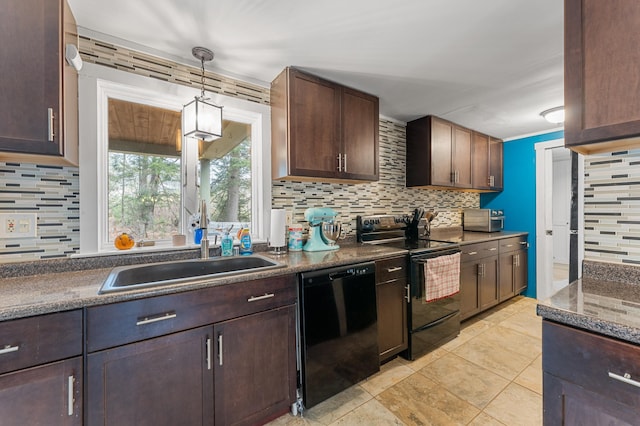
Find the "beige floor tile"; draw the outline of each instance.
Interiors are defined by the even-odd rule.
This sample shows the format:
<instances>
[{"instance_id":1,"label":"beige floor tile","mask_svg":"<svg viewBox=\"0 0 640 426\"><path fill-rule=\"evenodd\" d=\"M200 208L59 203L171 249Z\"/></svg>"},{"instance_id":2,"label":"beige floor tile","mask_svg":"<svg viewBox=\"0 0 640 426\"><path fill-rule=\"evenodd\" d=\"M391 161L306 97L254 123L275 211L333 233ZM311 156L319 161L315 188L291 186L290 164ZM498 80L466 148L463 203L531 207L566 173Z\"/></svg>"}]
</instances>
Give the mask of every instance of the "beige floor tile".
<instances>
[{"instance_id":1,"label":"beige floor tile","mask_svg":"<svg viewBox=\"0 0 640 426\"><path fill-rule=\"evenodd\" d=\"M483 412L479 413L467 426L505 426L503 423Z\"/></svg>"},{"instance_id":2,"label":"beige floor tile","mask_svg":"<svg viewBox=\"0 0 640 426\"><path fill-rule=\"evenodd\" d=\"M514 382L535 392L542 395L542 373L541 356L539 356L519 375L514 380Z\"/></svg>"},{"instance_id":3,"label":"beige floor tile","mask_svg":"<svg viewBox=\"0 0 640 426\"><path fill-rule=\"evenodd\" d=\"M484 320L480 319L469 319L470 322L466 322L462 324L461 331L459 336L440 347L446 350L451 351L470 340L474 337L487 330L491 328L494 324Z\"/></svg>"},{"instance_id":4,"label":"beige floor tile","mask_svg":"<svg viewBox=\"0 0 640 426\"><path fill-rule=\"evenodd\" d=\"M459 357L452 353L442 357L421 370L420 373L436 382L455 395L481 409L488 405L494 397L504 389L509 384L508 380L490 371Z\"/></svg>"},{"instance_id":5,"label":"beige floor tile","mask_svg":"<svg viewBox=\"0 0 640 426\"><path fill-rule=\"evenodd\" d=\"M380 372L359 383L360 386L373 396L377 395L386 389L414 373L416 372L404 363L398 359L395 359L383 365Z\"/></svg>"},{"instance_id":6,"label":"beige floor tile","mask_svg":"<svg viewBox=\"0 0 640 426\"><path fill-rule=\"evenodd\" d=\"M378 401L374 399L369 401L330 425L333 426L351 426L355 425L372 426L382 426L405 425L402 421L395 416Z\"/></svg>"},{"instance_id":7,"label":"beige floor tile","mask_svg":"<svg viewBox=\"0 0 640 426\"><path fill-rule=\"evenodd\" d=\"M537 338L531 336L504 326L500 323L484 333L476 339L481 339L485 342L492 343L503 348L522 355L528 357L529 362L533 361L536 357L540 355L542 350L541 343L541 339Z\"/></svg>"},{"instance_id":8,"label":"beige floor tile","mask_svg":"<svg viewBox=\"0 0 640 426\"><path fill-rule=\"evenodd\" d=\"M528 310L521 310L498 324L504 326L539 339L541 339L542 331L542 319L535 314L535 311L532 312Z\"/></svg>"},{"instance_id":9,"label":"beige floor tile","mask_svg":"<svg viewBox=\"0 0 640 426\"><path fill-rule=\"evenodd\" d=\"M479 413L479 409L457 397L433 381L420 374L414 374L376 397L382 404L407 425L465 425L469 422Z\"/></svg>"},{"instance_id":10,"label":"beige floor tile","mask_svg":"<svg viewBox=\"0 0 640 426\"><path fill-rule=\"evenodd\" d=\"M479 366L481 366L511 381L526 368L532 362L532 357L523 355L509 350L502 345L484 340L484 333L455 349L453 353Z\"/></svg>"},{"instance_id":11,"label":"beige floor tile","mask_svg":"<svg viewBox=\"0 0 640 426\"><path fill-rule=\"evenodd\" d=\"M295 417L290 414L286 414L271 422L266 424L266 426L325 426L324 424L304 417L296 416Z\"/></svg>"},{"instance_id":12,"label":"beige floor tile","mask_svg":"<svg viewBox=\"0 0 640 426\"><path fill-rule=\"evenodd\" d=\"M427 365L445 355L449 352L442 347L440 347L428 353L413 361L397 358L402 362L414 371L418 371Z\"/></svg>"},{"instance_id":13,"label":"beige floor tile","mask_svg":"<svg viewBox=\"0 0 640 426\"><path fill-rule=\"evenodd\" d=\"M304 416L308 419L325 425L329 425L348 413L372 399L371 395L358 385L355 385L332 397L305 411Z\"/></svg>"},{"instance_id":14,"label":"beige floor tile","mask_svg":"<svg viewBox=\"0 0 640 426\"><path fill-rule=\"evenodd\" d=\"M508 387L495 398L484 410L485 413L508 425L529 426L538 426L542 425L542 396L526 388L512 382Z\"/></svg>"}]
</instances>

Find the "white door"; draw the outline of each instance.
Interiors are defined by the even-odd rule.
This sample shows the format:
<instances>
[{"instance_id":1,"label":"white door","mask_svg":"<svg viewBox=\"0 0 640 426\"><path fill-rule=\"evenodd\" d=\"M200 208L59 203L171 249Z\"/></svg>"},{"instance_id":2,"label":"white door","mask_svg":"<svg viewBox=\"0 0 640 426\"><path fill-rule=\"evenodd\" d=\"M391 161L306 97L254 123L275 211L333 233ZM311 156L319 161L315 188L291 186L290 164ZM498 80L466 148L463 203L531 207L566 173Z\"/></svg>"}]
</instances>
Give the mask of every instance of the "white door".
<instances>
[{"instance_id":1,"label":"white door","mask_svg":"<svg viewBox=\"0 0 640 426\"><path fill-rule=\"evenodd\" d=\"M536 156L536 278L537 299L542 300L546 299L568 284L569 276L569 239L570 231L569 226L571 194L570 184L571 178L571 170L570 151L564 147L564 139L544 142L535 144ZM577 215L579 219L578 230L579 235L578 252L578 263L582 263L584 249L582 233L583 225L582 208ZM583 179L579 179L578 206L582 206ZM584 168L579 167L579 176ZM555 156L558 164L553 164ZM579 162L582 163L582 156L579 156Z\"/></svg>"}]
</instances>

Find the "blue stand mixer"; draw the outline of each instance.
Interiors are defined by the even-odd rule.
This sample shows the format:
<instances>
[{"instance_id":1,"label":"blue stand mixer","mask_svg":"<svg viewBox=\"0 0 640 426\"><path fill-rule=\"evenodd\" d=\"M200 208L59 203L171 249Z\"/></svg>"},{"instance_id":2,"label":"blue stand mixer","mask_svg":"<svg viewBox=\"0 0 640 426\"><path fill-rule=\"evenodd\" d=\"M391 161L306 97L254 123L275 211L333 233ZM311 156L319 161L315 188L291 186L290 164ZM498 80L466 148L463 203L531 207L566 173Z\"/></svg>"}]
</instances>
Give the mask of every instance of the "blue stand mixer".
<instances>
[{"instance_id":1,"label":"blue stand mixer","mask_svg":"<svg viewBox=\"0 0 640 426\"><path fill-rule=\"evenodd\" d=\"M308 208L305 212L305 221L309 222L309 238L303 247L303 251L321 251L336 250L340 248L335 242L341 234L341 224L335 220L337 214L332 208Z\"/></svg>"}]
</instances>

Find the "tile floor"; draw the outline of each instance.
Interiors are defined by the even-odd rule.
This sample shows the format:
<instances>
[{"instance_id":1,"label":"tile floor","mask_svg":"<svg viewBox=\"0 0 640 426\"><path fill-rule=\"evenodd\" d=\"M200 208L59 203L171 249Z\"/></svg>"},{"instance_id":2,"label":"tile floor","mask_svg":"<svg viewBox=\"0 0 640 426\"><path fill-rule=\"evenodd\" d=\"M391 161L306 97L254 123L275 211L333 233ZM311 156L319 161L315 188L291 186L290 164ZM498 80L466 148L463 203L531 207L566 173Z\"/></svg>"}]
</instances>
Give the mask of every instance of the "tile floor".
<instances>
[{"instance_id":1,"label":"tile floor","mask_svg":"<svg viewBox=\"0 0 640 426\"><path fill-rule=\"evenodd\" d=\"M463 323L460 335L451 342L413 362L397 358L382 366L379 373L306 411L303 417L294 417L288 414L271 422L268 426L329 425L503 425L511 426L542 425L541 324L541 319L535 315L536 300L519 296Z\"/></svg>"}]
</instances>

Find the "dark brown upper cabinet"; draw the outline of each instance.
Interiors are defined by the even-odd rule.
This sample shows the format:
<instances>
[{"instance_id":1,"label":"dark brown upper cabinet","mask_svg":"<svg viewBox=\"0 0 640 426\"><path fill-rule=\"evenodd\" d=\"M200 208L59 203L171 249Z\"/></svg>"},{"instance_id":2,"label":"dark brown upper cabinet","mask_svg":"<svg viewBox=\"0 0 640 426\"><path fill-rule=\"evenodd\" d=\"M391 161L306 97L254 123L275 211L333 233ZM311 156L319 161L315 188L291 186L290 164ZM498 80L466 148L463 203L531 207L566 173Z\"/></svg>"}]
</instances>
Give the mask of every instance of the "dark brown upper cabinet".
<instances>
[{"instance_id":1,"label":"dark brown upper cabinet","mask_svg":"<svg viewBox=\"0 0 640 426\"><path fill-rule=\"evenodd\" d=\"M65 61L65 44L78 45L76 22L65 0L9 0L3 6L3 12L0 16L0 57L11 59L0 61L0 112L0 161L20 161L43 164L78 165L77 71Z\"/></svg>"},{"instance_id":2,"label":"dark brown upper cabinet","mask_svg":"<svg viewBox=\"0 0 640 426\"><path fill-rule=\"evenodd\" d=\"M271 84L272 156L272 179L316 181L339 181L354 182L379 180L378 152L379 102L377 97L343 86L288 66Z\"/></svg>"},{"instance_id":3,"label":"dark brown upper cabinet","mask_svg":"<svg viewBox=\"0 0 640 426\"><path fill-rule=\"evenodd\" d=\"M502 141L476 132L435 116L426 116L407 123L406 180L406 187L426 187L440 189L451 189L475 191L502 191Z\"/></svg>"},{"instance_id":4,"label":"dark brown upper cabinet","mask_svg":"<svg viewBox=\"0 0 640 426\"><path fill-rule=\"evenodd\" d=\"M496 191L501 191L503 188L502 169L503 165L502 154L502 140L483 134L474 131L472 137L472 187L477 190Z\"/></svg>"},{"instance_id":5,"label":"dark brown upper cabinet","mask_svg":"<svg viewBox=\"0 0 640 426\"><path fill-rule=\"evenodd\" d=\"M604 2L600 0L565 0L565 67L564 88L566 117L565 124L565 146L583 154L621 150L640 146L640 59L637 49L640 44L640 32L637 27L640 20L640 3L636 0L620 0L613 2Z\"/></svg>"}]
</instances>

